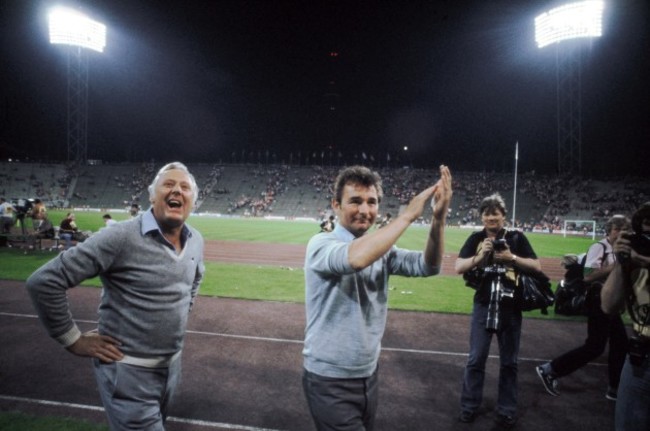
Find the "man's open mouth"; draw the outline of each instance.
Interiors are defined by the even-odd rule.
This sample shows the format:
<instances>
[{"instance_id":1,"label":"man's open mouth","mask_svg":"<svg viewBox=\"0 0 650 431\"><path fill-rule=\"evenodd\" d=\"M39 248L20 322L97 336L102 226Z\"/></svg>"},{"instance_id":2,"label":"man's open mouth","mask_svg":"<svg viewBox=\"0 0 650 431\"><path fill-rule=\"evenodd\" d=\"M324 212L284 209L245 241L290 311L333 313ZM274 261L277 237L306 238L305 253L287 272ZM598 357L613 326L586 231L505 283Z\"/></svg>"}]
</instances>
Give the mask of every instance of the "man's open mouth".
<instances>
[{"instance_id":1,"label":"man's open mouth","mask_svg":"<svg viewBox=\"0 0 650 431\"><path fill-rule=\"evenodd\" d=\"M181 208L183 203L177 200L171 199L172 200L168 200L167 203L170 208Z\"/></svg>"}]
</instances>

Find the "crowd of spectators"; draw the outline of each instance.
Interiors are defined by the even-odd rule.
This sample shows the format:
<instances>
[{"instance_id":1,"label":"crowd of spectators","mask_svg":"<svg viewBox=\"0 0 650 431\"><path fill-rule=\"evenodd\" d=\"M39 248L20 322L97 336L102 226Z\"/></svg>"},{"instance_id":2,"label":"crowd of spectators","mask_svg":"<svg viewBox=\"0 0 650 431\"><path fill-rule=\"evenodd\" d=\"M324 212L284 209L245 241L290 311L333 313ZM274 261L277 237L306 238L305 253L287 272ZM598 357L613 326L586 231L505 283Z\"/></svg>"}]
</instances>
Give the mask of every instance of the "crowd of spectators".
<instances>
[{"instance_id":1,"label":"crowd of spectators","mask_svg":"<svg viewBox=\"0 0 650 431\"><path fill-rule=\"evenodd\" d=\"M69 185L72 177L70 173L70 165L63 165L43 163L33 163L26 165L19 163L0 163L0 184L2 187L0 194L5 195L9 198L28 198L39 199L51 203L52 206L62 206L66 198Z\"/></svg>"},{"instance_id":2,"label":"crowd of spectators","mask_svg":"<svg viewBox=\"0 0 650 431\"><path fill-rule=\"evenodd\" d=\"M650 190L645 179L611 178L594 180L568 175L542 175L533 171L519 174L517 181L517 200L522 209L517 214L516 226L523 229L555 231L563 229L565 220L596 220L599 225L613 214L629 212L647 200ZM331 185L338 171L339 166L324 166L258 165L238 165L247 188L237 187L236 197L228 200L228 213L236 215L261 216L272 214L279 199L289 191L300 196L298 203L301 215L321 219L332 213L329 206L332 196ZM38 169L38 164L32 163L28 169L22 169L21 163L0 163L0 194L12 198L15 193L42 200L52 207L59 207L58 203L65 201L68 206L80 207L91 200L77 189L70 195L76 177L93 177L93 166L57 165L43 165L43 169ZM495 172L457 172L453 173L454 196L448 222L460 225L481 225L477 209L482 197L497 191L506 197L512 197L514 182L513 175ZM384 209L398 214L400 205L406 205L418 191L435 182L435 171L403 167L377 168L383 179ZM111 187L123 191L123 204L126 208L133 203L138 203L146 193L146 186L151 180L155 170L155 162L132 165L131 174L121 173L110 178ZM225 165L213 165L201 179L197 211L203 202L214 202L231 193L233 185L225 175ZM14 186L8 190L4 185Z\"/></svg>"},{"instance_id":3,"label":"crowd of spectators","mask_svg":"<svg viewBox=\"0 0 650 431\"><path fill-rule=\"evenodd\" d=\"M218 194L225 194L229 193L227 189L222 187L220 188L218 187L221 178L223 174L223 167L218 165L214 165L211 169L206 179L202 179L204 181L198 195L198 204L200 205L201 202L212 193L213 189ZM197 178L197 181L202 180Z\"/></svg>"},{"instance_id":4,"label":"crowd of spectators","mask_svg":"<svg viewBox=\"0 0 650 431\"><path fill-rule=\"evenodd\" d=\"M291 167L287 165L272 166L253 168L248 176L251 181L251 189L255 192L251 195L243 194L237 200L232 202L229 209L230 214L237 213L235 212L243 207L245 216L259 217L271 214L273 211L273 205L276 201L276 197L287 191L287 177ZM257 186L264 183L264 187L260 190Z\"/></svg>"}]
</instances>

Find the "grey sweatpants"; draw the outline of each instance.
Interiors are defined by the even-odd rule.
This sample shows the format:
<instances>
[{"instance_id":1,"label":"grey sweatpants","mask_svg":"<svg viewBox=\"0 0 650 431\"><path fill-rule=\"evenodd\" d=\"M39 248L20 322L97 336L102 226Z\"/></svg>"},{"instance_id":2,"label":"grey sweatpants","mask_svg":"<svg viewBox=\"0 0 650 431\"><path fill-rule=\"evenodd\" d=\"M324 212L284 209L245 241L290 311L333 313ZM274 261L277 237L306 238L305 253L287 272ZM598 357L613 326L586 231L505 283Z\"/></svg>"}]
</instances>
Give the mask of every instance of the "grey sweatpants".
<instances>
[{"instance_id":1,"label":"grey sweatpants","mask_svg":"<svg viewBox=\"0 0 650 431\"><path fill-rule=\"evenodd\" d=\"M131 430L135 429L145 431L163 431L168 409L169 403L179 382L181 373L181 361L180 357L170 364L169 368L146 368L117 362L111 363L102 363L97 359L93 359L94 371L100 394L108 419L111 431Z\"/></svg>"}]
</instances>

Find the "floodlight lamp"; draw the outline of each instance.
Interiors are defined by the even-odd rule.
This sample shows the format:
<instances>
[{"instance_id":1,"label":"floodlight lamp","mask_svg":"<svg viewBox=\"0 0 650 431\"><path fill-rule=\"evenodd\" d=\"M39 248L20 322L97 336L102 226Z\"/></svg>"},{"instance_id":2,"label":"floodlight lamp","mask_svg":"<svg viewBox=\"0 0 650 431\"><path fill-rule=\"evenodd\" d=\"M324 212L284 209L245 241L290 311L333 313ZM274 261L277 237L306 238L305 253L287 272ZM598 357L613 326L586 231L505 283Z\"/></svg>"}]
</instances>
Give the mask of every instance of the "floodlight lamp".
<instances>
[{"instance_id":1,"label":"floodlight lamp","mask_svg":"<svg viewBox=\"0 0 650 431\"><path fill-rule=\"evenodd\" d=\"M602 16L604 8L604 0L588 0L580 2L570 3L553 9L540 15L535 18L535 38L539 48L564 40L576 38L599 37L602 35Z\"/></svg>"},{"instance_id":2,"label":"floodlight lamp","mask_svg":"<svg viewBox=\"0 0 650 431\"><path fill-rule=\"evenodd\" d=\"M57 7L50 12L49 17L49 27L50 43L55 44L66 44L91 49L98 52L102 52L106 45L106 26L98 22L94 21L82 14L74 10L65 8Z\"/></svg>"}]
</instances>

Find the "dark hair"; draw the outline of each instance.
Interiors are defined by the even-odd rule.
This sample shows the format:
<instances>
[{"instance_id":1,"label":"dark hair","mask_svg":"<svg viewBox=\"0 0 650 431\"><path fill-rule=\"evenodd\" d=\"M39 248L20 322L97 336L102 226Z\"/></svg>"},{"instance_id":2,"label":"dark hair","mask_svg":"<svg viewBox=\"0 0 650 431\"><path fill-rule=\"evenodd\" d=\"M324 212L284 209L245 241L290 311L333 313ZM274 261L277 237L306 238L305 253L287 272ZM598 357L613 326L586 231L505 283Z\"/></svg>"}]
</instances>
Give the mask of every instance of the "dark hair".
<instances>
[{"instance_id":1,"label":"dark hair","mask_svg":"<svg viewBox=\"0 0 650 431\"><path fill-rule=\"evenodd\" d=\"M483 199L481 203L479 208L479 212L482 216L486 211L490 213L496 210L500 211L504 216L507 214L505 203L503 199L498 192L491 195Z\"/></svg>"},{"instance_id":2,"label":"dark hair","mask_svg":"<svg viewBox=\"0 0 650 431\"><path fill-rule=\"evenodd\" d=\"M105 214L104 216L103 214L103 219L110 219L112 218L110 214Z\"/></svg>"},{"instance_id":3,"label":"dark hair","mask_svg":"<svg viewBox=\"0 0 650 431\"><path fill-rule=\"evenodd\" d=\"M632 217L632 224L633 230L637 233L643 233L643 228L642 224L644 219L650 219L650 201L642 204L634 213Z\"/></svg>"},{"instance_id":4,"label":"dark hair","mask_svg":"<svg viewBox=\"0 0 650 431\"><path fill-rule=\"evenodd\" d=\"M382 182L381 178L377 172L372 171L366 167L362 166L352 166L342 169L339 173L334 184L334 191L335 201L340 203L342 199L344 187L348 184L361 185L361 186L370 187L374 186L377 191L378 199L380 203L383 196Z\"/></svg>"},{"instance_id":5,"label":"dark hair","mask_svg":"<svg viewBox=\"0 0 650 431\"><path fill-rule=\"evenodd\" d=\"M630 224L630 220L626 216L622 215L614 215L608 219L604 226L605 232L608 236L614 226L618 228L622 229Z\"/></svg>"}]
</instances>

